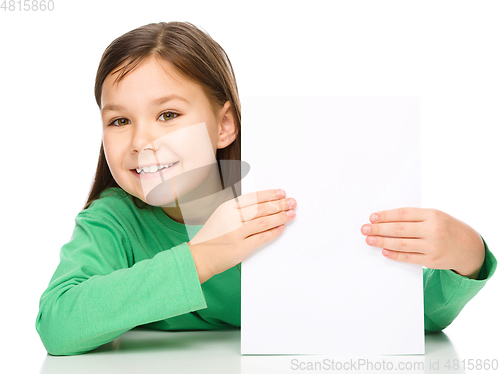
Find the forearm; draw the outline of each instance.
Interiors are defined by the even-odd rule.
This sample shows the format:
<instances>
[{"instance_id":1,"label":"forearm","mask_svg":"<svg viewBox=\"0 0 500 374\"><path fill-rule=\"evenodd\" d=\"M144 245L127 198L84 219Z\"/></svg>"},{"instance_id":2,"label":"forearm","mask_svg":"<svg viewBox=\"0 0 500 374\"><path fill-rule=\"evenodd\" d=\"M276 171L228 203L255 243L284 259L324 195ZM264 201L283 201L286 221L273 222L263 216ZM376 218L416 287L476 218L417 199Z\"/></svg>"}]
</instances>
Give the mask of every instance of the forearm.
<instances>
[{"instance_id":1,"label":"forearm","mask_svg":"<svg viewBox=\"0 0 500 374\"><path fill-rule=\"evenodd\" d=\"M425 331L440 331L447 327L458 315L463 308L482 288L495 272L498 262L485 243L485 259L475 280L463 276L449 269L445 270L443 269L439 270L427 268L423 269L425 326Z\"/></svg>"},{"instance_id":2,"label":"forearm","mask_svg":"<svg viewBox=\"0 0 500 374\"><path fill-rule=\"evenodd\" d=\"M208 269L203 258L203 247L200 251L200 248L198 244L193 245L188 243L195 265L198 275L200 284L205 282L213 276L212 272Z\"/></svg>"},{"instance_id":3,"label":"forearm","mask_svg":"<svg viewBox=\"0 0 500 374\"><path fill-rule=\"evenodd\" d=\"M466 273L466 272L463 274L459 273L459 272L452 269L451 270L457 274L463 276L468 277L466 278L477 280L481 269L481 267L478 268L473 272L469 274Z\"/></svg>"},{"instance_id":4,"label":"forearm","mask_svg":"<svg viewBox=\"0 0 500 374\"><path fill-rule=\"evenodd\" d=\"M455 273L468 278L477 280L485 259L486 252L484 243L482 237L476 232L477 239L474 244L470 249L470 256L462 260L459 267L451 269Z\"/></svg>"},{"instance_id":5,"label":"forearm","mask_svg":"<svg viewBox=\"0 0 500 374\"><path fill-rule=\"evenodd\" d=\"M193 277L192 265L189 252L186 247L178 246L159 253L152 259L140 261L129 268L116 270L106 275L93 275L84 281L80 280L88 275L89 268L83 267L71 271L63 283L48 285L52 289L41 298L36 324L36 328L48 352L53 355L73 355L86 352L111 341L136 326L153 322L207 307L197 279Z\"/></svg>"}]
</instances>

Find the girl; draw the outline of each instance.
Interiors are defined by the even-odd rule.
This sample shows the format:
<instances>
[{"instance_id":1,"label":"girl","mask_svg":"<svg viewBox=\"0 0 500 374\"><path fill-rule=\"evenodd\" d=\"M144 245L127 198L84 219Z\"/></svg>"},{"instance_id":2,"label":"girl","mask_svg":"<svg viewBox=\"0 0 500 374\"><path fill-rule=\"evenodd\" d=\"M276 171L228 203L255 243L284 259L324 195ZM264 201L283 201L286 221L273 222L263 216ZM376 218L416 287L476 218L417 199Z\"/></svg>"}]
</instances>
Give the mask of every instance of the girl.
<instances>
[{"instance_id":1,"label":"girl","mask_svg":"<svg viewBox=\"0 0 500 374\"><path fill-rule=\"evenodd\" d=\"M137 326L160 330L201 330L238 328L240 324L240 263L252 251L281 234L285 223L293 219L296 202L281 190L266 190L240 196L241 112L236 82L230 61L222 48L207 34L190 23L171 22L145 25L129 32L113 41L104 52L98 68L95 85L95 97L102 115L103 137L94 183L83 210L77 215L71 240L62 247L59 264L40 300L36 329L48 353L52 355L76 355L95 349ZM379 212L378 220L371 225L371 237L377 238L374 245L391 249L389 258L435 267L443 270L424 269L425 315L425 331L440 331L450 324L467 302L480 290L495 271L496 260L479 234L462 222L431 209L408 208L399 210ZM423 241L420 246L410 245L408 239L395 240L402 232ZM410 231L408 221L417 221Z\"/></svg>"}]
</instances>

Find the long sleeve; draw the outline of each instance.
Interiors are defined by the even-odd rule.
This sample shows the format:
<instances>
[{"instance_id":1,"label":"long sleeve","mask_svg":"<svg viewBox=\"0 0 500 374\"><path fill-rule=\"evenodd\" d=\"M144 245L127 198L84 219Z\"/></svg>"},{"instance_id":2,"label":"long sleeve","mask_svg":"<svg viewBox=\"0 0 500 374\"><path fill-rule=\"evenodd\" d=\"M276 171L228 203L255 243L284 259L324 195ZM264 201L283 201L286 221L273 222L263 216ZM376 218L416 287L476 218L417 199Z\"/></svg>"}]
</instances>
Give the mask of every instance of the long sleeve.
<instances>
[{"instance_id":1,"label":"long sleeve","mask_svg":"<svg viewBox=\"0 0 500 374\"><path fill-rule=\"evenodd\" d=\"M134 327L187 313L207 307L191 253L187 243L163 250L151 258L134 263L134 257L129 240L118 223L107 217L101 217L82 211L75 219L76 224L71 240L62 247L60 253L60 262L47 288L40 298L39 311L36 320L36 329L48 353L52 355L73 355L87 352L113 340Z\"/></svg>"},{"instance_id":2,"label":"long sleeve","mask_svg":"<svg viewBox=\"0 0 500 374\"><path fill-rule=\"evenodd\" d=\"M426 333L440 331L447 327L455 319L466 304L483 288L486 283L493 275L497 266L497 260L491 252L483 238L485 249L485 258L477 280L468 278L458 274L449 269L445 270L439 270L427 268L423 268L424 294L424 324Z\"/></svg>"}]
</instances>

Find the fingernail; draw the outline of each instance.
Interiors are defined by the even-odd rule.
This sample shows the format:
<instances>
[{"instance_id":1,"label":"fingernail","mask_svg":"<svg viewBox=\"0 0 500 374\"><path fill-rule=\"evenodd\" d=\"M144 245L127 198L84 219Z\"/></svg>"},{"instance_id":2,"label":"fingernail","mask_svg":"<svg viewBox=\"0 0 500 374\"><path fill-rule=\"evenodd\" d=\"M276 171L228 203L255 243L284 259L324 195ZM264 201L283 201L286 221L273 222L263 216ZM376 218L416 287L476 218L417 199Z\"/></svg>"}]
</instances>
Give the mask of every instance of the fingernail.
<instances>
[{"instance_id":1,"label":"fingernail","mask_svg":"<svg viewBox=\"0 0 500 374\"><path fill-rule=\"evenodd\" d=\"M279 189L278 191L278 195L282 197L286 196L286 194L284 190Z\"/></svg>"},{"instance_id":2,"label":"fingernail","mask_svg":"<svg viewBox=\"0 0 500 374\"><path fill-rule=\"evenodd\" d=\"M287 215L291 217L295 216L294 215L294 211L292 210L290 210L286 212Z\"/></svg>"},{"instance_id":3,"label":"fingernail","mask_svg":"<svg viewBox=\"0 0 500 374\"><path fill-rule=\"evenodd\" d=\"M374 214L371 215L371 221L374 222L378 220L379 219L378 215L374 213Z\"/></svg>"},{"instance_id":4,"label":"fingernail","mask_svg":"<svg viewBox=\"0 0 500 374\"><path fill-rule=\"evenodd\" d=\"M370 230L370 226L364 226L362 230L363 233L365 234L369 234Z\"/></svg>"}]
</instances>

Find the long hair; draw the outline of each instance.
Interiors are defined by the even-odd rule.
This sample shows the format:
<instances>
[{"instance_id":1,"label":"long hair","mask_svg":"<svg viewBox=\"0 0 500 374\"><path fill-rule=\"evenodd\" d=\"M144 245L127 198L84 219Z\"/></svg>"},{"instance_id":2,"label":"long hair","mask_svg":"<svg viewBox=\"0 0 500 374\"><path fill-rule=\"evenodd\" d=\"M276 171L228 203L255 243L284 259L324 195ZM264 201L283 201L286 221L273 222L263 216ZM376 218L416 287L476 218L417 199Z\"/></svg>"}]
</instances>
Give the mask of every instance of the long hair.
<instances>
[{"instance_id":1,"label":"long hair","mask_svg":"<svg viewBox=\"0 0 500 374\"><path fill-rule=\"evenodd\" d=\"M106 49L101 58L97 71L94 90L97 104L101 110L101 98L103 82L110 73L120 72L114 82L118 82L142 61L150 57L161 58L171 63L182 76L200 85L209 101L214 114L229 100L235 120L237 135L236 139L227 147L216 150L216 157L219 167L223 189L225 180L236 188L237 197L242 193L239 182L241 178L241 164L236 162L220 163L219 160L236 160L241 161L241 106L239 98L235 75L229 58L221 46L211 38L208 34L189 22L161 22L144 25L128 32L114 40ZM105 157L102 141L94 180L86 203L83 209L87 209L94 200L98 199L102 192L111 187L120 188L112 176ZM132 197L136 206L141 209L150 207L134 196ZM123 65L121 69L113 71Z\"/></svg>"}]
</instances>

